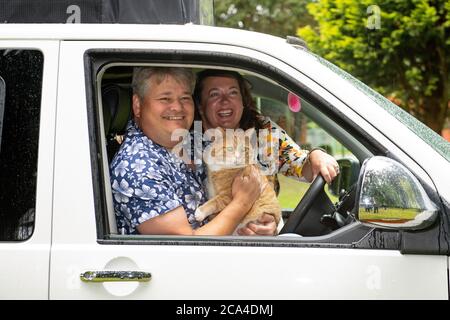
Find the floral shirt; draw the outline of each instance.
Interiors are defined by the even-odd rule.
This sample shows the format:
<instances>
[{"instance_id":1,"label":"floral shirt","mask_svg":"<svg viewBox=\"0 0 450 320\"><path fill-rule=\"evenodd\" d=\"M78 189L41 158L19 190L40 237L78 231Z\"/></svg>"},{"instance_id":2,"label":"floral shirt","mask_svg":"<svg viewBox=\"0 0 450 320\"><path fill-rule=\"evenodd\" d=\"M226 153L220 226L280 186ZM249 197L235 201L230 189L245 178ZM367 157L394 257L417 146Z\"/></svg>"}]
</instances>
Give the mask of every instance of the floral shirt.
<instances>
[{"instance_id":1,"label":"floral shirt","mask_svg":"<svg viewBox=\"0 0 450 320\"><path fill-rule=\"evenodd\" d=\"M127 132L121 147L111 163L110 170L114 207L119 232L123 234L138 234L136 227L147 220L182 206L186 212L189 223L195 229L207 222L199 223L195 220L194 215L195 209L206 201L205 193L202 184L204 176L204 171L200 165L195 171L190 168L179 158L163 147L148 139L132 120L127 127Z\"/></svg>"},{"instance_id":2,"label":"floral shirt","mask_svg":"<svg viewBox=\"0 0 450 320\"><path fill-rule=\"evenodd\" d=\"M261 143L261 131L260 132L259 158L258 159L261 165L268 170L269 174L273 175L278 173L282 173L286 176L295 178L302 181L306 181L302 174L302 169L308 154L308 150L303 150L294 142L292 138L288 136L286 132L268 117L262 117L262 129L267 129L265 143ZM272 158L277 156L277 160Z\"/></svg>"}]
</instances>

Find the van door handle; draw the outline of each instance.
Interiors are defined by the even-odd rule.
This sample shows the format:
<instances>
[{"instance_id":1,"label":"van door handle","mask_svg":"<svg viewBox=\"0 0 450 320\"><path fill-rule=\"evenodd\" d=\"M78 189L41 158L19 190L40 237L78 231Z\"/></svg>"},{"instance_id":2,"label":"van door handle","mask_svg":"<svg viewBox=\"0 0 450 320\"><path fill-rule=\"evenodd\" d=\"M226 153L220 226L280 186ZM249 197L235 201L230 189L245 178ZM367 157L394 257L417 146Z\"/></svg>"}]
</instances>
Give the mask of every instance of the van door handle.
<instances>
[{"instance_id":1,"label":"van door handle","mask_svg":"<svg viewBox=\"0 0 450 320\"><path fill-rule=\"evenodd\" d=\"M143 282L147 282L151 280L151 273L138 271L87 271L79 275L80 279L85 282L118 282L123 281L127 282L132 281Z\"/></svg>"}]
</instances>

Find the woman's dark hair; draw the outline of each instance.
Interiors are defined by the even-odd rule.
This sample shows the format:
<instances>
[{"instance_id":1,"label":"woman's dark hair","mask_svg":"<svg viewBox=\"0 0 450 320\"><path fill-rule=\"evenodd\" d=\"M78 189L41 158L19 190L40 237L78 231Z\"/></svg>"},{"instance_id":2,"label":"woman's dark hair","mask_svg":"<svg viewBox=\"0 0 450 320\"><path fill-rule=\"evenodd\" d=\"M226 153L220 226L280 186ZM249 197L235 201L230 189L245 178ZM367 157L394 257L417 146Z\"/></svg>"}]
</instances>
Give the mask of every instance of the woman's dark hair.
<instances>
[{"instance_id":1,"label":"woman's dark hair","mask_svg":"<svg viewBox=\"0 0 450 320\"><path fill-rule=\"evenodd\" d=\"M209 77L225 77L232 78L237 80L242 97L243 103L243 113L240 122L240 127L244 130L251 128L261 129L260 115L256 109L256 106L251 93L251 86L250 82L244 79L242 75L235 71L216 69L206 69L197 73L197 78L193 96L197 108L199 108L201 100L201 95L204 85L204 80Z\"/></svg>"}]
</instances>

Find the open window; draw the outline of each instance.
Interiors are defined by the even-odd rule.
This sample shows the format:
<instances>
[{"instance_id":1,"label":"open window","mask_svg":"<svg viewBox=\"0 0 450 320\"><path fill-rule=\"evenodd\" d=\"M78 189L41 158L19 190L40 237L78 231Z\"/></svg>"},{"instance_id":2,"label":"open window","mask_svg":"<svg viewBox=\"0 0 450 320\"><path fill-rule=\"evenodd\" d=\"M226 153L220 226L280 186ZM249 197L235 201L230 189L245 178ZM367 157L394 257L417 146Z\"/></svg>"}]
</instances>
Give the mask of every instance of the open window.
<instances>
[{"instance_id":1,"label":"open window","mask_svg":"<svg viewBox=\"0 0 450 320\"><path fill-rule=\"evenodd\" d=\"M301 149L308 150L318 147L323 149L337 159L343 173L335 179L334 183L330 185L325 185L324 190L327 197L334 204L338 203L340 197L347 192L356 184L361 163L370 153L340 129L331 119L327 117L315 106L301 95L296 94L278 85L254 75L245 75L252 85L252 91L260 113L271 118L288 134ZM285 222L298 205L310 186L309 182L278 173L277 176L279 184L278 199L283 210L283 217ZM314 236L326 234L344 225L337 225L333 217L334 211L321 208L324 212L320 221L316 221L318 226L301 228L297 231L304 236ZM345 185L339 181L344 176L348 181ZM348 148L352 147L359 158ZM338 186L346 188L337 191ZM350 163L350 168L346 169ZM335 136L339 137L340 141Z\"/></svg>"},{"instance_id":2,"label":"open window","mask_svg":"<svg viewBox=\"0 0 450 320\"><path fill-rule=\"evenodd\" d=\"M355 222L347 212L352 210L354 198L351 192L358 176L360 165L364 160L378 152L376 146L371 145L362 135L352 131L352 123L339 117L318 95L284 73L275 71L261 63L253 64L225 54L222 63L212 62L208 54L145 52L109 52L92 50L88 53L92 78L92 91L95 111L91 123L95 128L93 139L96 143L93 150L96 159L94 167L98 169L98 184L96 188L99 212L97 226L99 239L123 241L178 241L181 237L171 236L137 236L121 235L116 226L108 168L111 160L121 143L127 121L131 118L131 83L133 67L146 65L151 66L183 66L197 72L207 68L231 69L240 73L251 83L253 95L261 114L268 116L287 132L290 137L302 148L309 149L316 147L324 148L339 160L342 172L348 171L345 178L345 190L340 189L337 185L326 186L319 200L303 223L291 236L277 237L238 237L243 242L259 241L275 243L290 241L301 243L335 243L341 245L351 245L360 240L372 229ZM287 221L296 208L310 184L279 175L280 190L278 198L283 208L283 220ZM206 237L208 241L232 241L233 237ZM205 241L204 237L182 237L182 241ZM342 219L336 222L335 211L340 213ZM294 236L299 233L302 237Z\"/></svg>"}]
</instances>

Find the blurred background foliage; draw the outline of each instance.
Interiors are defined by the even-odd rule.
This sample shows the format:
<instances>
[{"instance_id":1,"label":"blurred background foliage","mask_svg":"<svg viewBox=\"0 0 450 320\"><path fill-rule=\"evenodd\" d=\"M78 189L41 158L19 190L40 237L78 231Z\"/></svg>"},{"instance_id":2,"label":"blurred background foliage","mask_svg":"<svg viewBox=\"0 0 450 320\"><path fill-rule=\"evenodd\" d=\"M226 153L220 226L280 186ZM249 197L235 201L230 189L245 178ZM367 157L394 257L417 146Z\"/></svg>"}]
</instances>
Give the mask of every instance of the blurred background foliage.
<instances>
[{"instance_id":1,"label":"blurred background foliage","mask_svg":"<svg viewBox=\"0 0 450 320\"><path fill-rule=\"evenodd\" d=\"M444 135L449 126L450 106L450 78L449 74L450 52L450 0L411 0L407 1L387 0L345 0L214 0L215 24L219 26L238 28L266 33L282 37L289 35L297 35L306 40L309 49L344 69L376 90L423 122L435 131Z\"/></svg>"}]
</instances>

